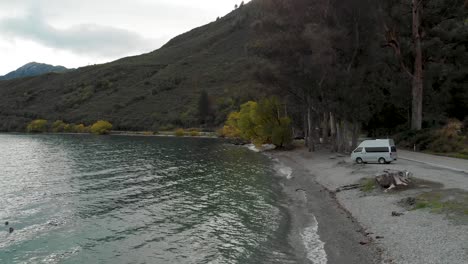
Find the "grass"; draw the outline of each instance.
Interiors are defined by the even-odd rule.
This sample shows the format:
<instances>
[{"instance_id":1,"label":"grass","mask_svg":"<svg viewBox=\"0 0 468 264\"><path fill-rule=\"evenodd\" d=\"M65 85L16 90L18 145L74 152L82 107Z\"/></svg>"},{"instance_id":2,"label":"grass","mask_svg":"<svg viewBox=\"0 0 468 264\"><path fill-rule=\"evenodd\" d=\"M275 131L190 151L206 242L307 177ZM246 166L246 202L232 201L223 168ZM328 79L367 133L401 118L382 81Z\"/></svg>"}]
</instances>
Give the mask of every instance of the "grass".
<instances>
[{"instance_id":1,"label":"grass","mask_svg":"<svg viewBox=\"0 0 468 264\"><path fill-rule=\"evenodd\" d=\"M455 158L461 159L465 159L468 160L468 154L462 153L441 153L429 151L423 151L424 153L431 154L439 156L443 156Z\"/></svg>"},{"instance_id":2,"label":"grass","mask_svg":"<svg viewBox=\"0 0 468 264\"><path fill-rule=\"evenodd\" d=\"M375 189L376 185L375 179L369 178L366 179L365 178L361 184L361 191L366 192L370 192Z\"/></svg>"},{"instance_id":3,"label":"grass","mask_svg":"<svg viewBox=\"0 0 468 264\"><path fill-rule=\"evenodd\" d=\"M463 215L468 215L468 196L466 193L455 196L451 199L446 199L447 194L440 192L428 192L420 195L416 198L416 203L413 209L415 210L424 209L430 209L431 212L438 213L444 213Z\"/></svg>"}]
</instances>

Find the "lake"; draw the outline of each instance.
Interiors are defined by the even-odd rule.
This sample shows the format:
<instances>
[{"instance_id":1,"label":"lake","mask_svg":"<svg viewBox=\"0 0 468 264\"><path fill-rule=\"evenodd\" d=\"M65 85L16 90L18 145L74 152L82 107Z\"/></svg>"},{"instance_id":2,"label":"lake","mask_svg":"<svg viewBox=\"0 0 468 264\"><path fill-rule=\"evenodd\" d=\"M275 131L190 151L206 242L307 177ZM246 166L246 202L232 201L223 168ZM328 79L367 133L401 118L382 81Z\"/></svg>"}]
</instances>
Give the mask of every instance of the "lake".
<instances>
[{"instance_id":1,"label":"lake","mask_svg":"<svg viewBox=\"0 0 468 264\"><path fill-rule=\"evenodd\" d=\"M286 240L288 233L288 211L280 205L285 204L278 177L269 158L242 147L232 146L215 139L207 139L74 135L40 135L0 134L0 247L0 263L247 263L295 263L292 251ZM10 227L15 228L12 233L7 232Z\"/></svg>"}]
</instances>

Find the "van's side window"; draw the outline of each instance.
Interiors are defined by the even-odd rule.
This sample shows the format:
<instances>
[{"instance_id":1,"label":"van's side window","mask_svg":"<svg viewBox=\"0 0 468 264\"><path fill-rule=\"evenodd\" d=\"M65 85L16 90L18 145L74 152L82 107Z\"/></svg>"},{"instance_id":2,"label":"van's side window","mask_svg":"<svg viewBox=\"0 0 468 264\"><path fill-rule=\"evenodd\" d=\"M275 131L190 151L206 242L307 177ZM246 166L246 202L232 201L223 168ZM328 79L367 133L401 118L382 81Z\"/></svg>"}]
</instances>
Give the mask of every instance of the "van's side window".
<instances>
[{"instance_id":1,"label":"van's side window","mask_svg":"<svg viewBox=\"0 0 468 264\"><path fill-rule=\"evenodd\" d=\"M380 153L389 152L389 148L387 147L366 147L366 152L369 153Z\"/></svg>"},{"instance_id":2,"label":"van's side window","mask_svg":"<svg viewBox=\"0 0 468 264\"><path fill-rule=\"evenodd\" d=\"M392 152L397 152L397 150L395 146L392 146L391 149Z\"/></svg>"},{"instance_id":3,"label":"van's side window","mask_svg":"<svg viewBox=\"0 0 468 264\"><path fill-rule=\"evenodd\" d=\"M357 153L361 153L363 148L359 147L361 148L357 148L354 152Z\"/></svg>"}]
</instances>

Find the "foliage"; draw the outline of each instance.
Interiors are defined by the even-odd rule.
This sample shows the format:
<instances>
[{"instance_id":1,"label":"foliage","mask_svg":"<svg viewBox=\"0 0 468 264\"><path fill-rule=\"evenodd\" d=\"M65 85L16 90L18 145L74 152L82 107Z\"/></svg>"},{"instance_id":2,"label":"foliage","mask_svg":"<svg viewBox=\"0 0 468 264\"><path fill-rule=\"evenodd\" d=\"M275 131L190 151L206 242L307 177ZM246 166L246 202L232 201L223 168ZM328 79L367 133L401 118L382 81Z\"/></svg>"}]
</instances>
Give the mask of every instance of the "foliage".
<instances>
[{"instance_id":1,"label":"foliage","mask_svg":"<svg viewBox=\"0 0 468 264\"><path fill-rule=\"evenodd\" d=\"M190 136L195 137L199 137L201 135L199 131L193 130L194 131L190 131Z\"/></svg>"},{"instance_id":2,"label":"foliage","mask_svg":"<svg viewBox=\"0 0 468 264\"><path fill-rule=\"evenodd\" d=\"M180 128L176 130L174 134L176 135L174 136L180 137L184 137L186 134L185 130L181 128Z\"/></svg>"},{"instance_id":3,"label":"foliage","mask_svg":"<svg viewBox=\"0 0 468 264\"><path fill-rule=\"evenodd\" d=\"M443 127L437 130L431 129L426 129L419 131L409 131L398 134L395 139L399 145L405 148L413 149L415 145L418 151L428 151L434 153L443 153L450 154L454 156L463 156L464 149L468 149L468 137L461 132L464 130L463 123L457 120L452 120Z\"/></svg>"},{"instance_id":4,"label":"foliage","mask_svg":"<svg viewBox=\"0 0 468 264\"><path fill-rule=\"evenodd\" d=\"M38 117L37 112L47 119L80 120L90 122L103 112L113 120L115 127L127 130L151 130L155 122L164 130L194 126L201 119L209 121L196 105L210 99L213 112L213 126L222 124L231 112L239 108L241 102L263 98L267 95L276 95L285 103L296 136L304 136L307 128L306 115L310 112L313 130L328 121L324 114L332 113L341 124L352 123L372 136L386 136L409 129L411 108L411 80L402 70L391 48L381 46L386 42L384 24L397 32L404 62L411 70L413 61L411 26L411 6L409 0L294 0L254 0L219 20L174 38L157 51L104 64L80 68L66 73L0 82L0 131L23 130L26 123ZM450 118L467 120L468 107L467 70L468 66L466 8L463 0L424 0L423 5L422 30L422 44L424 60L424 86L423 127L436 129ZM331 132L321 128L321 136L333 138ZM228 126L224 134L237 134ZM195 93L202 88L208 96ZM147 113L159 113L155 117Z\"/></svg>"},{"instance_id":5,"label":"foliage","mask_svg":"<svg viewBox=\"0 0 468 264\"><path fill-rule=\"evenodd\" d=\"M63 132L64 132L64 130L66 123L65 124L62 120L59 120L55 121L52 125L52 132L56 133Z\"/></svg>"},{"instance_id":6,"label":"foliage","mask_svg":"<svg viewBox=\"0 0 468 264\"><path fill-rule=\"evenodd\" d=\"M374 178L365 178L361 183L361 191L366 192L370 192L376 188L376 182Z\"/></svg>"},{"instance_id":7,"label":"foliage","mask_svg":"<svg viewBox=\"0 0 468 264\"><path fill-rule=\"evenodd\" d=\"M214 113L213 110L212 106L211 101L206 91L202 91L202 92L199 99L198 106L198 113L200 124L205 125L210 125L210 124L213 120Z\"/></svg>"},{"instance_id":8,"label":"foliage","mask_svg":"<svg viewBox=\"0 0 468 264\"><path fill-rule=\"evenodd\" d=\"M261 100L259 103L253 101L249 101L241 106L240 112L234 112L230 114L223 129L222 134L227 137L239 137L243 139L252 141L254 144L259 145L266 143L272 143L280 147L286 146L292 142L291 121L289 117L281 116L280 111L281 105L276 97L272 97Z\"/></svg>"},{"instance_id":9,"label":"foliage","mask_svg":"<svg viewBox=\"0 0 468 264\"><path fill-rule=\"evenodd\" d=\"M84 124L80 124L75 127L75 132L78 133L88 133L90 132L90 128L85 126Z\"/></svg>"},{"instance_id":10,"label":"foliage","mask_svg":"<svg viewBox=\"0 0 468 264\"><path fill-rule=\"evenodd\" d=\"M91 133L99 135L109 134L109 133L113 126L110 122L102 120L100 120L93 124L90 129Z\"/></svg>"},{"instance_id":11,"label":"foliage","mask_svg":"<svg viewBox=\"0 0 468 264\"><path fill-rule=\"evenodd\" d=\"M47 132L48 126L47 128L48 122L49 121L42 119L36 119L38 120L34 120L28 124L26 130L30 133L42 133Z\"/></svg>"},{"instance_id":12,"label":"foliage","mask_svg":"<svg viewBox=\"0 0 468 264\"><path fill-rule=\"evenodd\" d=\"M240 138L241 134L238 123L240 116L240 112L233 112L229 115L225 125L224 126L218 133L220 136L230 138Z\"/></svg>"}]
</instances>

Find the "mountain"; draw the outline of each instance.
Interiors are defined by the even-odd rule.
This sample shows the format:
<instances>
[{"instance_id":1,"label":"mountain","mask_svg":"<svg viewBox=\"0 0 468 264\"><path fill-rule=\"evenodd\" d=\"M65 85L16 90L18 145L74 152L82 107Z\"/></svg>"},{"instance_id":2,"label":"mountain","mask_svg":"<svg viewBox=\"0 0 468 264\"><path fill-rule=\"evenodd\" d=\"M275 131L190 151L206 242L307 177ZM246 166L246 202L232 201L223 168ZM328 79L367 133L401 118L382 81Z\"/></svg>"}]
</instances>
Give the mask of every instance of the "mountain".
<instances>
[{"instance_id":1,"label":"mountain","mask_svg":"<svg viewBox=\"0 0 468 264\"><path fill-rule=\"evenodd\" d=\"M31 62L21 67L16 70L9 73L4 76L0 76L0 80L7 80L26 77L36 76L41 75L47 73L55 72L58 73L67 71L68 69L62 66L55 66L47 64L39 63L35 62Z\"/></svg>"},{"instance_id":2,"label":"mountain","mask_svg":"<svg viewBox=\"0 0 468 264\"><path fill-rule=\"evenodd\" d=\"M0 131L22 131L31 119L42 118L52 121L61 120L72 123L82 123L89 124L99 119L104 119L113 123L115 129L128 130L156 129L163 127L198 126L198 101L203 92L207 93L216 111L216 123L220 124L229 112L257 94L261 85L255 81L255 60L247 53L246 46L253 38L251 24L255 16L256 9L252 2L211 23L176 37L158 50L138 56L125 58L106 64L90 66L59 74L51 73L39 76L5 81L0 81Z\"/></svg>"}]
</instances>

